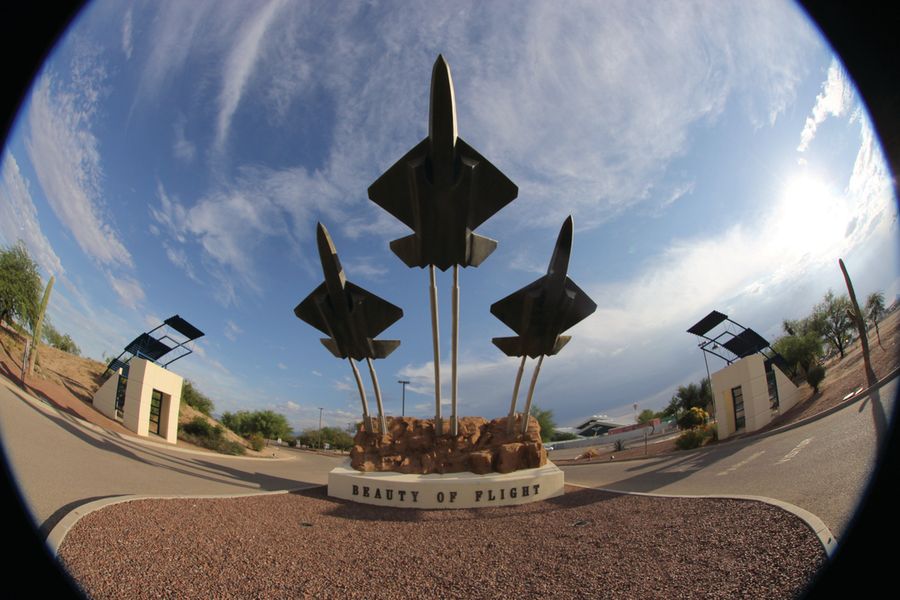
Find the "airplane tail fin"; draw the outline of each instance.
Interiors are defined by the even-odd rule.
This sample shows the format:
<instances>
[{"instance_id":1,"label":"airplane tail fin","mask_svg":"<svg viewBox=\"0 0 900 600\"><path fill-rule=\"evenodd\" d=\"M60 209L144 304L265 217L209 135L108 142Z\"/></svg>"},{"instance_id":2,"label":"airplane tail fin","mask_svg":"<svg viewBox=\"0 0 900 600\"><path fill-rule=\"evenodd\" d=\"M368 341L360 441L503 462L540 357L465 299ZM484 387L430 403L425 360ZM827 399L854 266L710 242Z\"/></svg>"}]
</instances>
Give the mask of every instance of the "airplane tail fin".
<instances>
[{"instance_id":1,"label":"airplane tail fin","mask_svg":"<svg viewBox=\"0 0 900 600\"><path fill-rule=\"evenodd\" d=\"M401 344L400 340L372 340L371 344L374 351L374 359L386 358L390 354Z\"/></svg>"},{"instance_id":2,"label":"airplane tail fin","mask_svg":"<svg viewBox=\"0 0 900 600\"><path fill-rule=\"evenodd\" d=\"M418 243L415 235L411 235L406 237L397 239L390 242L390 249L409 267L423 267L427 265L422 264L422 258Z\"/></svg>"},{"instance_id":3,"label":"airplane tail fin","mask_svg":"<svg viewBox=\"0 0 900 600\"><path fill-rule=\"evenodd\" d=\"M477 267L496 249L498 241L473 233L471 233L469 239L468 266Z\"/></svg>"},{"instance_id":4,"label":"airplane tail fin","mask_svg":"<svg viewBox=\"0 0 900 600\"><path fill-rule=\"evenodd\" d=\"M555 355L571 340L571 336L565 336L559 335L557 338L552 351L551 355Z\"/></svg>"},{"instance_id":5,"label":"airplane tail fin","mask_svg":"<svg viewBox=\"0 0 900 600\"><path fill-rule=\"evenodd\" d=\"M341 352L337 344L334 339L330 338L323 338L319 340L335 357L340 358L346 358L347 356Z\"/></svg>"},{"instance_id":6,"label":"airplane tail fin","mask_svg":"<svg viewBox=\"0 0 900 600\"><path fill-rule=\"evenodd\" d=\"M492 338L492 343L508 356L519 357L523 356L524 352L522 346L522 338L518 336L514 337L502 337Z\"/></svg>"}]
</instances>

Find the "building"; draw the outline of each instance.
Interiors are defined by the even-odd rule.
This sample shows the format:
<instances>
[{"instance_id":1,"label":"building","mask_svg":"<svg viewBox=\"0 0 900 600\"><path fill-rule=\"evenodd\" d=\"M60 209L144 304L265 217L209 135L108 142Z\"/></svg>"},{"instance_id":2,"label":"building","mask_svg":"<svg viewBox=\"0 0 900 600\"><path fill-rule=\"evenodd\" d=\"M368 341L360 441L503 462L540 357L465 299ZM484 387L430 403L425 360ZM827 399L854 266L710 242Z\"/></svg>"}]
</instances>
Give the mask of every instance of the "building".
<instances>
[{"instance_id":1,"label":"building","mask_svg":"<svg viewBox=\"0 0 900 600\"><path fill-rule=\"evenodd\" d=\"M714 399L717 422L717 432L719 439L724 439L738 433L756 431L771 422L773 418L794 406L799 401L800 391L775 363L760 352L742 358L711 375L711 386Z\"/></svg>"},{"instance_id":2,"label":"building","mask_svg":"<svg viewBox=\"0 0 900 600\"><path fill-rule=\"evenodd\" d=\"M611 430L627 424L611 420L607 415L594 415L588 420L574 428L575 432L580 436L587 437L592 437L606 434Z\"/></svg>"},{"instance_id":3,"label":"building","mask_svg":"<svg viewBox=\"0 0 900 600\"><path fill-rule=\"evenodd\" d=\"M92 401L95 408L109 418L120 422L128 429L142 436L157 436L174 445L177 441L178 421L183 382L183 378L167 369L169 364L193 352L187 345L205 334L176 314L152 330L141 334L126 346L121 354L109 362L106 372L111 374L95 394Z\"/></svg>"},{"instance_id":4,"label":"building","mask_svg":"<svg viewBox=\"0 0 900 600\"><path fill-rule=\"evenodd\" d=\"M175 444L177 440L177 429L183 378L176 374L144 358L133 358L126 367L121 368L104 382L93 398L93 406L107 417L119 421L128 429L142 436L148 437L152 435L164 438L167 443Z\"/></svg>"}]
</instances>

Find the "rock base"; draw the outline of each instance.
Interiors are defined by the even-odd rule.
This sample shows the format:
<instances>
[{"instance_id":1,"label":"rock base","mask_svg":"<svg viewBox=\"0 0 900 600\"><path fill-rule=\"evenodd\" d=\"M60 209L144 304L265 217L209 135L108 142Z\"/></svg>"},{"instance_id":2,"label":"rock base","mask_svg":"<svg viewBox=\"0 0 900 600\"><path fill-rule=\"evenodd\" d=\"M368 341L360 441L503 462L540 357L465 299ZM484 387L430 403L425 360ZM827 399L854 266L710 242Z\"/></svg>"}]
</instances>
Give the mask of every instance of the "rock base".
<instances>
[{"instance_id":1,"label":"rock base","mask_svg":"<svg viewBox=\"0 0 900 600\"><path fill-rule=\"evenodd\" d=\"M524 436L518 433L521 426L521 416L517 415L517 423L512 436L507 435L507 418L500 418L489 421L481 417L463 417L458 420L458 436L449 436L449 422L444 423L445 435L436 436L433 420L408 417L393 417L388 419L388 431L369 433L361 426L354 439L354 445L350 455L352 468L361 472L393 472L405 474L443 474L469 471L476 474L509 473L520 470L538 468L547 464L547 454L541 443L540 426L535 417L529 417L528 427Z\"/></svg>"}]
</instances>

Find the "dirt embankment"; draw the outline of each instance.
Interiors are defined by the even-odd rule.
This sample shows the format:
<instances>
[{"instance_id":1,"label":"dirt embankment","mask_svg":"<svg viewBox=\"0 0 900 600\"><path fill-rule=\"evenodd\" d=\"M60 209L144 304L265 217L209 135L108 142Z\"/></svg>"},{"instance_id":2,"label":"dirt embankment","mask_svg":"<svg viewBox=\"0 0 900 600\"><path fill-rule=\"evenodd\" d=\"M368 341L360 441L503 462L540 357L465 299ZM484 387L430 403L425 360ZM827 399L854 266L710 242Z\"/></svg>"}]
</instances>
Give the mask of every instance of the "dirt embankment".
<instances>
[{"instance_id":1,"label":"dirt embankment","mask_svg":"<svg viewBox=\"0 0 900 600\"><path fill-rule=\"evenodd\" d=\"M34 373L21 381L25 337L5 325L0 325L0 374L26 389L29 393L43 399L57 408L81 419L118 433L134 435L118 422L108 418L93 408L91 401L95 392L105 380L106 365L90 358L76 356L46 345L40 344ZM179 414L179 425L186 423L200 415L213 425L221 425L217 420L201 413L182 401ZM247 441L222 425L224 437L245 447L248 456L270 456L272 452L256 452L249 448ZM179 438L176 446L211 452Z\"/></svg>"}]
</instances>

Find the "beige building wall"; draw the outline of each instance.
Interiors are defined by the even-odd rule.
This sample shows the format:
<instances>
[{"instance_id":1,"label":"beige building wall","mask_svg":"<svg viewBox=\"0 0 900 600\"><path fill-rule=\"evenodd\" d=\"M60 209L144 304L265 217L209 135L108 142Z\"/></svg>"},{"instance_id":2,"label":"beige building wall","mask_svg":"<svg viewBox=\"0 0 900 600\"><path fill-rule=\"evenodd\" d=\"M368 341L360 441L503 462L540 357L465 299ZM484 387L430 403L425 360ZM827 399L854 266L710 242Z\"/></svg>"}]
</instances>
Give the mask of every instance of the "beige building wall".
<instances>
[{"instance_id":1,"label":"beige building wall","mask_svg":"<svg viewBox=\"0 0 900 600\"><path fill-rule=\"evenodd\" d=\"M162 392L163 398L160 415L160 436L165 438L167 442L174 444L177 440L177 427L183 378L145 359L134 358L129 363L129 372L123 412L123 423L125 427L141 436L148 436L152 393L154 389Z\"/></svg>"},{"instance_id":2,"label":"beige building wall","mask_svg":"<svg viewBox=\"0 0 900 600\"><path fill-rule=\"evenodd\" d=\"M743 397L745 422L745 432L755 431L765 426L778 414L787 410L796 404L799 398L799 390L779 369L774 368L779 399L779 408L773 411L770 402L763 355L755 354L737 361L711 375L711 385L713 393L717 418L718 439L725 439L735 433L735 414L732 390L740 385Z\"/></svg>"},{"instance_id":3,"label":"beige building wall","mask_svg":"<svg viewBox=\"0 0 900 600\"><path fill-rule=\"evenodd\" d=\"M116 420L115 407L115 402L120 374L120 372L109 377L95 394L93 398L93 406L104 415L111 419Z\"/></svg>"}]
</instances>

